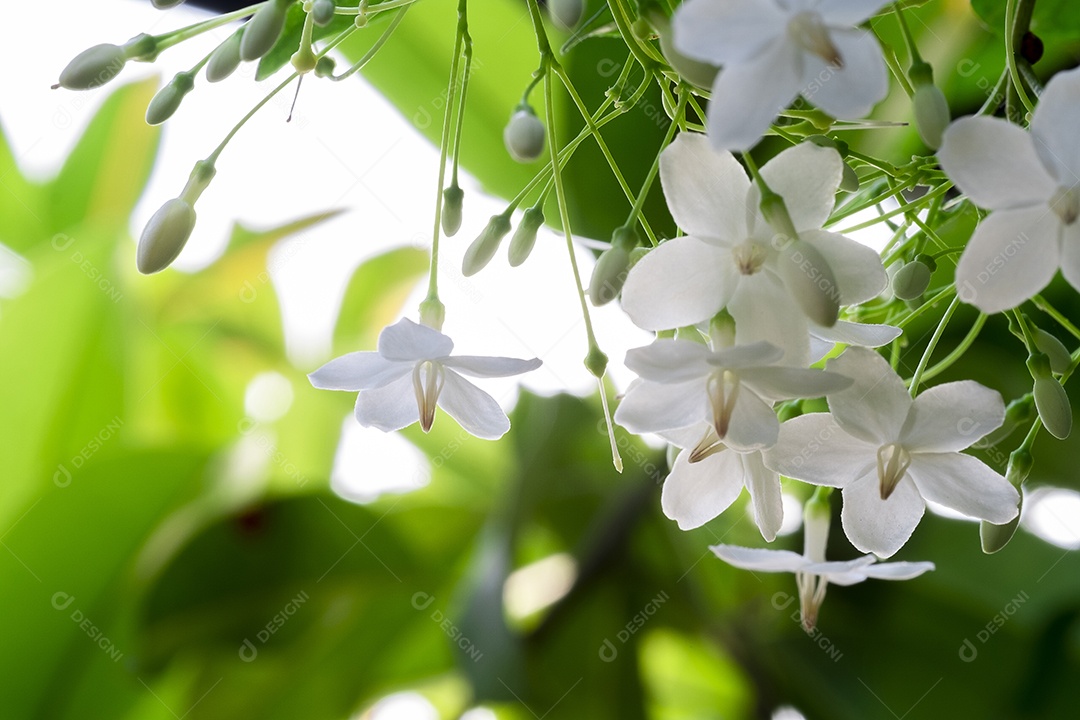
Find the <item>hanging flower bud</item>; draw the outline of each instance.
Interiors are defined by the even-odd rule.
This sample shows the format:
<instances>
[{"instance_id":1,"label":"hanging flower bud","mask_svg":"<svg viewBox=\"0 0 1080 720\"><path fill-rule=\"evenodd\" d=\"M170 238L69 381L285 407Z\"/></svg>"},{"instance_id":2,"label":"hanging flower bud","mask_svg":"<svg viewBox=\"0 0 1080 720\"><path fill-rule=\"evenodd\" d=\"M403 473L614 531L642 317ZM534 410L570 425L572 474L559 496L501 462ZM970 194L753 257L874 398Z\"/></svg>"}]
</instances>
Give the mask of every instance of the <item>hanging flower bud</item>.
<instances>
[{"instance_id":1,"label":"hanging flower bud","mask_svg":"<svg viewBox=\"0 0 1080 720\"><path fill-rule=\"evenodd\" d=\"M463 259L462 272L466 277L474 275L486 266L497 250L503 238L511 230L510 216L508 212L500 215L492 216L487 226L466 251Z\"/></svg>"},{"instance_id":2,"label":"hanging flower bud","mask_svg":"<svg viewBox=\"0 0 1080 720\"><path fill-rule=\"evenodd\" d=\"M146 122L150 125L158 125L163 123L173 115L179 107L183 99L194 87L193 75L188 72L180 72L171 81L158 91L149 103L146 113Z\"/></svg>"},{"instance_id":3,"label":"hanging flower bud","mask_svg":"<svg viewBox=\"0 0 1080 720\"><path fill-rule=\"evenodd\" d=\"M933 150L937 150L941 146L942 134L951 121L951 115L947 101L941 90L932 83L926 83L916 87L913 98L914 112L917 130L924 143Z\"/></svg>"},{"instance_id":4,"label":"hanging flower bud","mask_svg":"<svg viewBox=\"0 0 1080 720\"><path fill-rule=\"evenodd\" d=\"M599 379L604 377L608 363L608 356L599 349L596 345L592 345L584 361L585 366L593 376Z\"/></svg>"},{"instance_id":5,"label":"hanging flower bud","mask_svg":"<svg viewBox=\"0 0 1080 720\"><path fill-rule=\"evenodd\" d=\"M548 0L548 9L550 14L556 25L565 30L570 31L580 22L584 9L584 0Z\"/></svg>"},{"instance_id":6,"label":"hanging flower bud","mask_svg":"<svg viewBox=\"0 0 1080 720\"><path fill-rule=\"evenodd\" d=\"M929 285L932 273L929 267L919 260L913 260L900 268L892 278L892 292L900 300L911 301L922 297Z\"/></svg>"},{"instance_id":7,"label":"hanging flower bud","mask_svg":"<svg viewBox=\"0 0 1080 720\"><path fill-rule=\"evenodd\" d=\"M335 13L336 5L333 0L315 0L311 8L311 11L314 24L320 27L326 27L332 22Z\"/></svg>"},{"instance_id":8,"label":"hanging flower bud","mask_svg":"<svg viewBox=\"0 0 1080 720\"><path fill-rule=\"evenodd\" d=\"M454 236L461 227L463 212L463 192L458 185L454 184L443 191L443 203L441 215L441 224L444 234L448 237Z\"/></svg>"},{"instance_id":9,"label":"hanging flower bud","mask_svg":"<svg viewBox=\"0 0 1080 720\"><path fill-rule=\"evenodd\" d=\"M273 47L283 30L286 18L286 11L293 0L270 0L257 11L247 25L241 40L240 55L244 61L252 61L261 58Z\"/></svg>"},{"instance_id":10,"label":"hanging flower bud","mask_svg":"<svg viewBox=\"0 0 1080 720\"><path fill-rule=\"evenodd\" d=\"M780 254L778 260L778 272L786 287L808 318L817 324L826 327L832 327L838 319L839 307L839 290L832 269L823 255L812 244L796 239L786 244Z\"/></svg>"},{"instance_id":11,"label":"hanging flower bud","mask_svg":"<svg viewBox=\"0 0 1080 720\"><path fill-rule=\"evenodd\" d=\"M436 297L430 296L420 304L419 311L421 324L441 332L445 318L445 305Z\"/></svg>"},{"instance_id":12,"label":"hanging flower bud","mask_svg":"<svg viewBox=\"0 0 1080 720\"><path fill-rule=\"evenodd\" d=\"M1055 336L1040 328L1036 328L1034 333L1036 346L1038 350L1047 355L1052 372L1060 374L1066 372L1072 363L1071 355L1062 342Z\"/></svg>"},{"instance_id":13,"label":"hanging flower bud","mask_svg":"<svg viewBox=\"0 0 1080 720\"><path fill-rule=\"evenodd\" d=\"M314 73L316 77L324 78L333 77L336 64L335 58L325 55L318 59L315 68Z\"/></svg>"},{"instance_id":14,"label":"hanging flower bud","mask_svg":"<svg viewBox=\"0 0 1080 720\"><path fill-rule=\"evenodd\" d=\"M150 274L158 272L169 266L181 252L192 232L196 221L196 215L193 208L187 201L180 198L175 198L166 202L152 217L145 228L139 240L137 254L137 269L144 274Z\"/></svg>"},{"instance_id":15,"label":"hanging flower bud","mask_svg":"<svg viewBox=\"0 0 1080 720\"><path fill-rule=\"evenodd\" d=\"M114 44L100 44L83 51L70 61L61 73L58 84L53 87L62 87L69 90L85 90L100 87L116 77L126 64L128 56L124 48Z\"/></svg>"},{"instance_id":16,"label":"hanging flower bud","mask_svg":"<svg viewBox=\"0 0 1080 720\"><path fill-rule=\"evenodd\" d=\"M542 208L538 205L526 210L522 220L510 241L508 252L509 263L513 267L517 267L524 263L531 253L536 241L538 230L543 225L545 218Z\"/></svg>"},{"instance_id":17,"label":"hanging flower bud","mask_svg":"<svg viewBox=\"0 0 1080 720\"><path fill-rule=\"evenodd\" d=\"M601 306L615 299L621 290L627 276L630 263L630 251L639 244L636 232L631 228L623 226L617 229L614 234L611 246L600 255L594 267L589 286L589 296L594 306Z\"/></svg>"},{"instance_id":18,"label":"hanging flower bud","mask_svg":"<svg viewBox=\"0 0 1080 720\"><path fill-rule=\"evenodd\" d=\"M291 57L290 62L298 74L303 75L311 72L316 68L318 60L310 46L302 44Z\"/></svg>"},{"instance_id":19,"label":"hanging flower bud","mask_svg":"<svg viewBox=\"0 0 1080 720\"><path fill-rule=\"evenodd\" d=\"M510 155L518 162L525 163L534 161L540 157L543 152L545 144L545 128L531 107L523 104L516 109L505 128L503 136L505 145Z\"/></svg>"},{"instance_id":20,"label":"hanging flower bud","mask_svg":"<svg viewBox=\"0 0 1080 720\"><path fill-rule=\"evenodd\" d=\"M987 554L994 554L1006 546L1013 536L1019 523L1023 502L1023 492L1019 492L1018 513L1014 519L1003 525L996 525L983 520L980 524L980 535L983 552ZM1019 491L1020 491L1029 474L1033 464L1033 459L1030 452L1022 446L1010 454L1005 478Z\"/></svg>"},{"instance_id":21,"label":"hanging flower bud","mask_svg":"<svg viewBox=\"0 0 1080 720\"><path fill-rule=\"evenodd\" d=\"M1065 391L1061 384L1052 374L1048 356L1040 352L1029 356L1027 366L1034 379L1033 393L1036 409L1043 424L1051 435L1058 439L1066 439L1071 432L1072 420L1071 404Z\"/></svg>"},{"instance_id":22,"label":"hanging flower bud","mask_svg":"<svg viewBox=\"0 0 1080 720\"><path fill-rule=\"evenodd\" d=\"M234 72L241 63L240 50L244 27L231 35L214 50L206 66L206 77L209 82L215 83L225 79Z\"/></svg>"}]
</instances>

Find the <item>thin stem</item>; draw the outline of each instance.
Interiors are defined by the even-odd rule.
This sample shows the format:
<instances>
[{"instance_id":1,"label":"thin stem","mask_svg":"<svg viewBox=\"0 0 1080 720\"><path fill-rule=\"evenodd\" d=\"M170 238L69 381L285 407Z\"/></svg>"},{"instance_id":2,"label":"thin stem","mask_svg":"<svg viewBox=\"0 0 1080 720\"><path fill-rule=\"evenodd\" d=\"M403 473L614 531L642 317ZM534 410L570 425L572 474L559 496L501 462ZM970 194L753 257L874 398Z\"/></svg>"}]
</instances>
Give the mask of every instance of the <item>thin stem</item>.
<instances>
[{"instance_id":1,"label":"thin stem","mask_svg":"<svg viewBox=\"0 0 1080 720\"><path fill-rule=\"evenodd\" d=\"M155 54L186 40L252 14L266 4L266 2L259 2L241 9L200 22L187 27L168 32L153 38L155 43Z\"/></svg>"},{"instance_id":2,"label":"thin stem","mask_svg":"<svg viewBox=\"0 0 1080 720\"><path fill-rule=\"evenodd\" d=\"M338 82L348 78L361 69L374 57L394 32L404 17L410 5L404 5L391 21L382 34L364 56L346 71L339 75L329 77L332 81ZM356 29L354 26L345 32L350 32ZM330 46L319 55L324 55Z\"/></svg>"},{"instance_id":3,"label":"thin stem","mask_svg":"<svg viewBox=\"0 0 1080 720\"><path fill-rule=\"evenodd\" d=\"M458 187L458 172L462 133L468 87L471 73L473 53L471 36L466 28L463 41L465 62L463 73L461 91L458 98L457 109L457 117L455 123L455 134L453 146L452 175L451 186Z\"/></svg>"},{"instance_id":4,"label":"thin stem","mask_svg":"<svg viewBox=\"0 0 1080 720\"><path fill-rule=\"evenodd\" d=\"M676 117L670 124L661 145L661 152L657 153L653 163L643 184L626 222L626 227L632 227L639 216L659 169L661 153L671 142L678 124L678 118L683 116L690 91L685 87L680 87L678 103L675 112ZM641 222L646 231L651 242L654 247L658 244L654 236L649 230L645 220L642 216Z\"/></svg>"},{"instance_id":5,"label":"thin stem","mask_svg":"<svg viewBox=\"0 0 1080 720\"><path fill-rule=\"evenodd\" d=\"M1028 30L1032 11L1034 4L1034 0L1020 0L1019 6L1016 0L1007 0L1006 7L1005 51L1011 81L1019 99L1028 112L1032 112L1034 107L1021 80L1017 65L1017 45Z\"/></svg>"},{"instance_id":6,"label":"thin stem","mask_svg":"<svg viewBox=\"0 0 1080 720\"><path fill-rule=\"evenodd\" d=\"M921 358L913 376L910 382L910 393L913 398L917 395L918 388L930 358L938 343L948 323L959 306L960 302L959 297L955 297L946 310L938 324Z\"/></svg>"},{"instance_id":7,"label":"thin stem","mask_svg":"<svg viewBox=\"0 0 1080 720\"><path fill-rule=\"evenodd\" d=\"M946 370L962 357L975 341L983 328L988 317L985 313L980 313L972 325L967 335L948 355L939 362L925 371L922 376L923 381L929 380Z\"/></svg>"},{"instance_id":8,"label":"thin stem","mask_svg":"<svg viewBox=\"0 0 1080 720\"><path fill-rule=\"evenodd\" d=\"M1067 318L1040 295L1034 295L1033 300L1036 307L1046 313L1067 331L1076 338L1080 340L1080 328L1078 328Z\"/></svg>"}]
</instances>

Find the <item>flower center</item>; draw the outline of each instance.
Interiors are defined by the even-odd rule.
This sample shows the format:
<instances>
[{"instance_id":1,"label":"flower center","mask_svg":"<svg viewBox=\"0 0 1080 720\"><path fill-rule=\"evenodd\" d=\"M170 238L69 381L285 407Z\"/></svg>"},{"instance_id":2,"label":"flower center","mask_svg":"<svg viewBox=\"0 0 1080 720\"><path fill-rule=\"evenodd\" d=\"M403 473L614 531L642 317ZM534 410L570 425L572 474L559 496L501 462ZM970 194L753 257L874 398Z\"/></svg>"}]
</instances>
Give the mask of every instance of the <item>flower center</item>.
<instances>
[{"instance_id":1,"label":"flower center","mask_svg":"<svg viewBox=\"0 0 1080 720\"><path fill-rule=\"evenodd\" d=\"M695 463L722 451L726 449L726 447L717 436L714 429L710 427L699 442L691 452L689 456L689 463Z\"/></svg>"},{"instance_id":2,"label":"flower center","mask_svg":"<svg viewBox=\"0 0 1080 720\"><path fill-rule=\"evenodd\" d=\"M877 454L877 465L880 488L880 496L882 500L887 500L895 489L900 480L904 477L911 461L910 454L898 442L879 447Z\"/></svg>"},{"instance_id":3,"label":"flower center","mask_svg":"<svg viewBox=\"0 0 1080 720\"><path fill-rule=\"evenodd\" d=\"M732 251L738 270L743 275L752 275L758 272L764 264L767 257L767 249L761 245L749 240L744 243L734 248Z\"/></svg>"},{"instance_id":4,"label":"flower center","mask_svg":"<svg viewBox=\"0 0 1080 720\"><path fill-rule=\"evenodd\" d=\"M843 59L832 41L820 15L816 12L810 11L805 11L797 14L788 21L787 31L790 39L803 50L819 57L831 66L838 68L844 68Z\"/></svg>"},{"instance_id":5,"label":"flower center","mask_svg":"<svg viewBox=\"0 0 1080 720\"><path fill-rule=\"evenodd\" d=\"M707 382L707 390L713 415L713 426L718 440L722 441L728 432L739 390L740 384L738 376L732 370L720 369L710 375Z\"/></svg>"},{"instance_id":6,"label":"flower center","mask_svg":"<svg viewBox=\"0 0 1080 720\"><path fill-rule=\"evenodd\" d=\"M1075 188L1068 188L1060 187L1055 193L1050 202L1051 208L1054 212L1065 225L1072 225L1080 216L1080 195Z\"/></svg>"},{"instance_id":7,"label":"flower center","mask_svg":"<svg viewBox=\"0 0 1080 720\"><path fill-rule=\"evenodd\" d=\"M825 577L805 572L796 572L796 578L800 599L800 616L802 626L805 632L811 633L815 628L820 608L825 597L828 583Z\"/></svg>"},{"instance_id":8,"label":"flower center","mask_svg":"<svg viewBox=\"0 0 1080 720\"><path fill-rule=\"evenodd\" d=\"M413 371L413 378L414 390L419 412L421 426L424 432L429 432L434 420L435 412L438 398L444 383L445 372L441 364L430 361L423 361L416 364Z\"/></svg>"}]
</instances>

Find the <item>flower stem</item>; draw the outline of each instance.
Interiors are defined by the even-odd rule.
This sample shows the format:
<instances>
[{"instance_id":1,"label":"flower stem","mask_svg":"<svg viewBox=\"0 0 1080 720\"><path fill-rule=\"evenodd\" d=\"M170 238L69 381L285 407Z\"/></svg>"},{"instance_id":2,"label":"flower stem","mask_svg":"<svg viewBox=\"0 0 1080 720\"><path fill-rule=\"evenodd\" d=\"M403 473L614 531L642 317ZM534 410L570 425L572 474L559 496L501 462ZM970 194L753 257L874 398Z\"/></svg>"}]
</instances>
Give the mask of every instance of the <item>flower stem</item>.
<instances>
[{"instance_id":1,"label":"flower stem","mask_svg":"<svg viewBox=\"0 0 1080 720\"><path fill-rule=\"evenodd\" d=\"M1005 46L1007 64L1012 85L1022 103L1028 112L1032 112L1034 107L1028 95L1018 69L1017 45L1028 31L1034 6L1034 0L1013 0L1006 0L1006 11Z\"/></svg>"},{"instance_id":2,"label":"flower stem","mask_svg":"<svg viewBox=\"0 0 1080 720\"><path fill-rule=\"evenodd\" d=\"M955 297L946 310L938 324L921 358L910 383L910 393L913 398L917 395L919 385L930 358L936 347L948 323L959 306L960 302L959 297Z\"/></svg>"}]
</instances>

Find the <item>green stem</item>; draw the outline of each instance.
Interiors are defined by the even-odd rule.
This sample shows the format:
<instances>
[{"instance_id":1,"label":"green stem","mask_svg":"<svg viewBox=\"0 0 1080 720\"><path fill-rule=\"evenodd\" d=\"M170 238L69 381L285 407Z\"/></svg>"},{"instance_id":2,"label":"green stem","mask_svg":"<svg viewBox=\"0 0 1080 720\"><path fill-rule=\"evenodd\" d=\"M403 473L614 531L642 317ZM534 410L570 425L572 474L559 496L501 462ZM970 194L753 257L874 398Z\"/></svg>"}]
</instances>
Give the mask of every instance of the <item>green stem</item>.
<instances>
[{"instance_id":1,"label":"green stem","mask_svg":"<svg viewBox=\"0 0 1080 720\"><path fill-rule=\"evenodd\" d=\"M1052 317L1055 321L1076 338L1080 340L1080 330L1067 318L1040 295L1034 295L1033 300L1036 307Z\"/></svg>"},{"instance_id":2,"label":"green stem","mask_svg":"<svg viewBox=\"0 0 1080 720\"><path fill-rule=\"evenodd\" d=\"M458 187L458 174L460 150L468 87L471 73L473 53L471 36L466 28L464 36L464 50L465 64L463 74L461 91L458 100L454 143L453 148L452 173L451 187Z\"/></svg>"},{"instance_id":3,"label":"green stem","mask_svg":"<svg viewBox=\"0 0 1080 720\"><path fill-rule=\"evenodd\" d=\"M658 64L658 60L650 56L650 52L653 52L651 47L646 48L631 28L630 21L621 0L606 0L611 11L614 21L624 42L639 63L649 72Z\"/></svg>"},{"instance_id":4,"label":"green stem","mask_svg":"<svg viewBox=\"0 0 1080 720\"><path fill-rule=\"evenodd\" d=\"M1006 10L1005 49L1008 68L1012 84L1021 102L1029 113L1035 109L1033 104L1028 96L1017 67L1017 46L1028 29L1035 0L1021 0L1018 7L1018 0L1006 0Z\"/></svg>"},{"instance_id":5,"label":"green stem","mask_svg":"<svg viewBox=\"0 0 1080 720\"><path fill-rule=\"evenodd\" d=\"M917 395L918 388L930 358L938 343L948 323L961 303L959 297L955 297L946 310L938 324L921 358L910 383L910 393L913 398Z\"/></svg>"},{"instance_id":6,"label":"green stem","mask_svg":"<svg viewBox=\"0 0 1080 720\"><path fill-rule=\"evenodd\" d=\"M653 163L643 184L626 222L626 227L632 227L641 213L649 191L659 170L660 158L663 151L672 141L675 131L678 126L678 119L684 114L689 92L688 88L680 86L678 103L675 112L676 117L670 124L661 145L661 151L657 153ZM645 220L642 216L641 222L646 231L651 242L654 247L658 244L655 238L649 229Z\"/></svg>"},{"instance_id":7,"label":"green stem","mask_svg":"<svg viewBox=\"0 0 1080 720\"><path fill-rule=\"evenodd\" d=\"M339 75L332 76L329 78L337 83L351 76L365 66L378 52L394 32L404 17L410 6L405 5L399 11L391 21L382 34L363 57L347 70ZM337 44L337 41L324 50L319 56L323 56L332 46ZM358 29L354 27L345 32L351 32Z\"/></svg>"},{"instance_id":8,"label":"green stem","mask_svg":"<svg viewBox=\"0 0 1080 720\"><path fill-rule=\"evenodd\" d=\"M923 381L929 380L946 370L962 357L975 341L983 328L988 317L985 313L980 313L974 322L965 338L944 358L939 362L925 371L922 376Z\"/></svg>"},{"instance_id":9,"label":"green stem","mask_svg":"<svg viewBox=\"0 0 1080 720\"><path fill-rule=\"evenodd\" d=\"M187 27L168 32L153 38L154 42L155 54L191 38L252 14L263 6L267 2L259 2L241 9L200 22Z\"/></svg>"}]
</instances>

